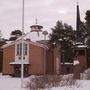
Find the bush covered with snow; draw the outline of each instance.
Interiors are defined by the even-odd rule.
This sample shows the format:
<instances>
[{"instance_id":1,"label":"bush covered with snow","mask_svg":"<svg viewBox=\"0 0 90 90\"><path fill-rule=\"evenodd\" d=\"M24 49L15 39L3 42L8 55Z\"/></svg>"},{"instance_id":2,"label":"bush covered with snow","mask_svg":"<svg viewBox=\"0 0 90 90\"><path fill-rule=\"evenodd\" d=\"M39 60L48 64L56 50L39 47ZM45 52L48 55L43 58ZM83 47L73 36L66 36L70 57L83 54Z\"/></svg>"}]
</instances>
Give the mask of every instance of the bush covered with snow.
<instances>
[{"instance_id":1,"label":"bush covered with snow","mask_svg":"<svg viewBox=\"0 0 90 90\"><path fill-rule=\"evenodd\" d=\"M86 70L81 74L81 79L90 80L90 68Z\"/></svg>"},{"instance_id":2,"label":"bush covered with snow","mask_svg":"<svg viewBox=\"0 0 90 90\"><path fill-rule=\"evenodd\" d=\"M67 86L71 87L74 86L79 87L79 83L78 85L75 79L74 80L72 75L66 75L68 76L64 75L65 76L59 75L46 75L44 76L31 76L29 81L27 82L26 87L28 90L32 90L43 89L54 87L60 87Z\"/></svg>"}]
</instances>

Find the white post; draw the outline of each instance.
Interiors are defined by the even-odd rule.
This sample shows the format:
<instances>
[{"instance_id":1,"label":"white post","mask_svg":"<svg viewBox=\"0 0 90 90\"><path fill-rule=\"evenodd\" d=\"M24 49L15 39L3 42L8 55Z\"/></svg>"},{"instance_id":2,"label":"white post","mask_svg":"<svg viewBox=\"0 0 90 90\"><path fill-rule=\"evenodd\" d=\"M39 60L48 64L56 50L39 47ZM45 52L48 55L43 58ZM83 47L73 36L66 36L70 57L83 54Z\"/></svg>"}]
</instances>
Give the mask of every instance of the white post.
<instances>
[{"instance_id":1,"label":"white post","mask_svg":"<svg viewBox=\"0 0 90 90\"><path fill-rule=\"evenodd\" d=\"M23 78L24 74L23 76L24 72L24 68L23 61L23 55L24 57L23 53L23 49L24 45L23 47L24 43L23 45L24 41L24 0L22 0L22 57L21 70L21 90L23 87Z\"/></svg>"},{"instance_id":2,"label":"white post","mask_svg":"<svg viewBox=\"0 0 90 90\"><path fill-rule=\"evenodd\" d=\"M46 40L46 35L44 35L44 40Z\"/></svg>"}]
</instances>

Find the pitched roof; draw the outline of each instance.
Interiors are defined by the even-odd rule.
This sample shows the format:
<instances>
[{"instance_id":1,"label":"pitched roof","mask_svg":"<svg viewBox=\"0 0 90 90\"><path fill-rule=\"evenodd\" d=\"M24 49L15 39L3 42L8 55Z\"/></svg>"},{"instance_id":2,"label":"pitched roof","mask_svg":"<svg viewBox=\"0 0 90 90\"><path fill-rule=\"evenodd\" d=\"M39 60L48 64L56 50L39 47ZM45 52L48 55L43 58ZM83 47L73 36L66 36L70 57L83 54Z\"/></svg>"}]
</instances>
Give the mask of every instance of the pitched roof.
<instances>
[{"instance_id":1,"label":"pitched roof","mask_svg":"<svg viewBox=\"0 0 90 90\"><path fill-rule=\"evenodd\" d=\"M46 45L36 42L35 42L24 40L25 41L31 44L41 47L45 49L49 49L48 48ZM22 40L20 38L19 40L13 41L11 43L11 41L8 43L2 46L2 48L6 48L7 47L15 44L17 42Z\"/></svg>"},{"instance_id":2,"label":"pitched roof","mask_svg":"<svg viewBox=\"0 0 90 90\"><path fill-rule=\"evenodd\" d=\"M32 33L32 31L24 35L24 41L26 41L31 44L33 44L40 47L44 48L48 48L45 44L37 42L38 41L44 40L44 38L43 32L41 31L38 32L34 31ZM17 42L21 40L23 38L21 37L20 36L17 40L13 41L8 41L7 44L3 45L2 48L9 47L7 46L13 45ZM49 40L49 35L44 36L46 37L45 39L48 40Z\"/></svg>"}]
</instances>

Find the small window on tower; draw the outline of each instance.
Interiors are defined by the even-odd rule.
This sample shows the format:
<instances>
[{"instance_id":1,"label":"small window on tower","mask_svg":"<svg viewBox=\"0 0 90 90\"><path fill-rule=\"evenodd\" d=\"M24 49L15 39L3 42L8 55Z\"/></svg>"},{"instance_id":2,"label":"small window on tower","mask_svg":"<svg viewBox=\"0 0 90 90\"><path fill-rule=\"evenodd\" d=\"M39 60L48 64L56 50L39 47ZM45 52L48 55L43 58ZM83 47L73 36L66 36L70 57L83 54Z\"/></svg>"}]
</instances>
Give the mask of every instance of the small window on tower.
<instances>
[{"instance_id":1,"label":"small window on tower","mask_svg":"<svg viewBox=\"0 0 90 90\"><path fill-rule=\"evenodd\" d=\"M85 50L79 50L79 55L85 55Z\"/></svg>"},{"instance_id":2,"label":"small window on tower","mask_svg":"<svg viewBox=\"0 0 90 90\"><path fill-rule=\"evenodd\" d=\"M75 50L75 55L85 55L85 50Z\"/></svg>"}]
</instances>

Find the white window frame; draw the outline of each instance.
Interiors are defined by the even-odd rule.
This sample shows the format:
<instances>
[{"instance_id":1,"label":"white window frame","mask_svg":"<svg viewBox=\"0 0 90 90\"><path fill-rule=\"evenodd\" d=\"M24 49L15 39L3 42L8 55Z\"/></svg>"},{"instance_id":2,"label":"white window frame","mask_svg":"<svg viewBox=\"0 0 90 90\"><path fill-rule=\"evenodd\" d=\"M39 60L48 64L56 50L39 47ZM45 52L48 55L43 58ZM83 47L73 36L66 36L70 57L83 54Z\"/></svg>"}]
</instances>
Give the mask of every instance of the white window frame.
<instances>
[{"instance_id":1,"label":"white window frame","mask_svg":"<svg viewBox=\"0 0 90 90\"><path fill-rule=\"evenodd\" d=\"M22 44L21 44L23 42L20 40L20 41L18 41L15 43L15 62L20 62L21 61L21 52L23 52L21 51L22 48L21 48ZM24 56L23 59L25 62L28 62L29 61L29 43L27 41L24 41L24 45L27 45L27 54L25 54L25 48L24 48ZM20 50L17 52L17 49ZM21 47L20 44L21 44ZM18 46L18 47L17 46ZM24 47L25 47L25 46Z\"/></svg>"}]
</instances>

